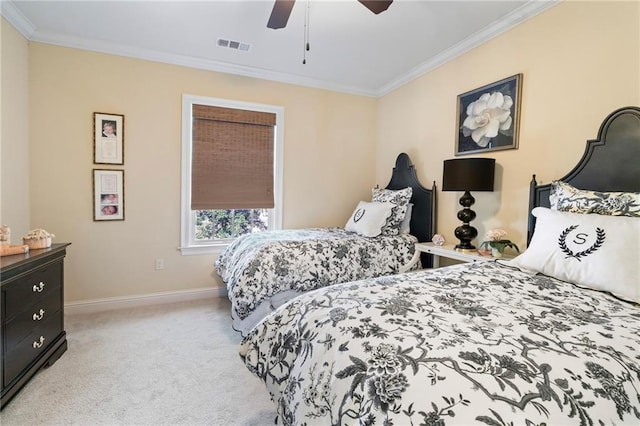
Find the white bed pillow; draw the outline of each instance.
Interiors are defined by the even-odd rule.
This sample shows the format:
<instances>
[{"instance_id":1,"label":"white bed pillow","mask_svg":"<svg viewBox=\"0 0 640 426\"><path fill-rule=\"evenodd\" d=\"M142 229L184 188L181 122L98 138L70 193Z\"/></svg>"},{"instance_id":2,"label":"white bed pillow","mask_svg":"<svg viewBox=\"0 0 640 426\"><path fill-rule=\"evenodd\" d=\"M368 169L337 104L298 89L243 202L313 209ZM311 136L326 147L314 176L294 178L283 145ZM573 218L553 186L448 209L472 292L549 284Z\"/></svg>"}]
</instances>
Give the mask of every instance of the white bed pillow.
<instances>
[{"instance_id":1,"label":"white bed pillow","mask_svg":"<svg viewBox=\"0 0 640 426\"><path fill-rule=\"evenodd\" d=\"M392 213L382 231L383 235L397 235L400 233L401 223L405 217L409 202L412 196L412 187L408 187L400 190L395 190L376 188L372 189L372 202L390 202L394 204L394 207Z\"/></svg>"},{"instance_id":2,"label":"white bed pillow","mask_svg":"<svg viewBox=\"0 0 640 426\"><path fill-rule=\"evenodd\" d=\"M562 212L536 206L532 212L536 219L535 230L530 244L526 251L511 261L513 265L531 270L585 287L609 292L623 299L640 303L640 218Z\"/></svg>"},{"instance_id":3,"label":"white bed pillow","mask_svg":"<svg viewBox=\"0 0 640 426\"><path fill-rule=\"evenodd\" d=\"M401 224L400 229L400 234L409 234L410 232L410 225L411 217L412 213L413 203L409 203L407 207L407 210L404 218Z\"/></svg>"},{"instance_id":4,"label":"white bed pillow","mask_svg":"<svg viewBox=\"0 0 640 426\"><path fill-rule=\"evenodd\" d=\"M349 219L345 227L346 231L351 231L367 237L375 237L381 234L383 227L392 213L395 204L388 202L372 202L360 201L358 205Z\"/></svg>"}]
</instances>

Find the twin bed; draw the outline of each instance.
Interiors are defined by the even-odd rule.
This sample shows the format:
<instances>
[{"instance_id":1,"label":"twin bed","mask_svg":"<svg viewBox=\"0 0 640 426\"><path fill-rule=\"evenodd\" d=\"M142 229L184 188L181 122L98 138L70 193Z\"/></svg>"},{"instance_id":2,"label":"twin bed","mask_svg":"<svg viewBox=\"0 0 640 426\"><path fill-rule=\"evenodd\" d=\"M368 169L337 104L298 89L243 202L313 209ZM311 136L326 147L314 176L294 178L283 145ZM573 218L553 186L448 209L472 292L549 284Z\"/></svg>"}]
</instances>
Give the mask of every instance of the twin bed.
<instances>
[{"instance_id":1,"label":"twin bed","mask_svg":"<svg viewBox=\"0 0 640 426\"><path fill-rule=\"evenodd\" d=\"M318 228L272 231L245 235L235 240L218 258L215 263L216 270L226 284L229 298L232 303L231 311L234 329L244 335L269 313L292 298L306 292L332 284L388 275L397 273L410 263L415 251L415 242L429 241L435 230L435 182L431 190L423 187L407 154L402 153L397 158L390 181L385 189L373 188L372 199L378 203L361 202L354 213L358 222L350 220L354 230L348 225L344 228ZM363 209L384 204L389 208L381 216L376 231L381 235L367 236L369 230L362 226L373 212ZM423 267L430 267L432 260L430 256L422 259ZM358 211L366 213L359 219ZM418 263L409 269L419 268Z\"/></svg>"},{"instance_id":2,"label":"twin bed","mask_svg":"<svg viewBox=\"0 0 640 426\"><path fill-rule=\"evenodd\" d=\"M314 289L287 302L249 330L239 349L244 364L264 382L276 406L278 425L402 425L487 424L491 425L584 424L640 424L640 273L639 269L640 201L640 108L630 107L614 111L601 125L597 140L589 141L584 157L570 173L555 183L531 186L530 246L515 260L467 264L352 281Z\"/></svg>"}]
</instances>

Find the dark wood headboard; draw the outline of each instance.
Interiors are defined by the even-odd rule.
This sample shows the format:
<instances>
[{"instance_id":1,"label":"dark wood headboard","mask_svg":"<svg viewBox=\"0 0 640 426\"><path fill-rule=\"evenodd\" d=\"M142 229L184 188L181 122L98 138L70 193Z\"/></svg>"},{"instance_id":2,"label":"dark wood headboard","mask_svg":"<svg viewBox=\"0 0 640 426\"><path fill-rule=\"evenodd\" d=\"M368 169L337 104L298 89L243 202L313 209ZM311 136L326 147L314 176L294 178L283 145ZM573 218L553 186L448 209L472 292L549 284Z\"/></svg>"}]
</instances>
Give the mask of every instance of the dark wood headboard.
<instances>
[{"instance_id":1,"label":"dark wood headboard","mask_svg":"<svg viewBox=\"0 0 640 426\"><path fill-rule=\"evenodd\" d=\"M586 149L579 163L566 175L558 180L564 181L579 189L606 192L640 192L640 107L632 106L618 109L610 114L601 125L596 139L587 141ZM526 243L530 242L535 225L535 218L530 211L537 206L550 207L549 199L551 184L537 185L534 174L530 186L528 230Z\"/></svg>"},{"instance_id":2,"label":"dark wood headboard","mask_svg":"<svg viewBox=\"0 0 640 426\"><path fill-rule=\"evenodd\" d=\"M397 190L412 187L412 197L410 201L413 205L412 215L410 224L411 234L417 237L419 242L424 242L431 241L432 236L436 231L436 185L434 180L431 190L426 188L419 182L416 174L415 169L406 153L402 153L398 155L391 179L385 189ZM432 255L423 255L421 259L424 268L431 268L433 264L433 260Z\"/></svg>"}]
</instances>

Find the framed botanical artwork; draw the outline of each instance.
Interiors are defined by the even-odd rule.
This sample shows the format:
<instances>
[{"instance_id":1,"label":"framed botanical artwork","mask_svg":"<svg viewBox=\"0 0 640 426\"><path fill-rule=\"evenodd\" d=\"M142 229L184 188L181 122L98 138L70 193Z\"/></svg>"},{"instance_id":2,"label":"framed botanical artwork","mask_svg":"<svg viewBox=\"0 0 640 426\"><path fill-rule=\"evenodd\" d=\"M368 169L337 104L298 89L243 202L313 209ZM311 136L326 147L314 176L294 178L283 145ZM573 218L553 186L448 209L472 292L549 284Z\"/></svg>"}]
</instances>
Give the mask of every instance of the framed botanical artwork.
<instances>
[{"instance_id":1,"label":"framed botanical artwork","mask_svg":"<svg viewBox=\"0 0 640 426\"><path fill-rule=\"evenodd\" d=\"M93 199L94 221L103 221L124 220L124 170L107 170L93 169Z\"/></svg>"},{"instance_id":2,"label":"framed botanical artwork","mask_svg":"<svg viewBox=\"0 0 640 426\"><path fill-rule=\"evenodd\" d=\"M461 155L498 150L513 149L518 148L518 135L519 129L522 74L518 74L462 94L458 96L457 105L457 122L455 155Z\"/></svg>"},{"instance_id":3,"label":"framed botanical artwork","mask_svg":"<svg viewBox=\"0 0 640 426\"><path fill-rule=\"evenodd\" d=\"M124 115L102 113L94 112L94 164L109 164L124 165Z\"/></svg>"}]
</instances>

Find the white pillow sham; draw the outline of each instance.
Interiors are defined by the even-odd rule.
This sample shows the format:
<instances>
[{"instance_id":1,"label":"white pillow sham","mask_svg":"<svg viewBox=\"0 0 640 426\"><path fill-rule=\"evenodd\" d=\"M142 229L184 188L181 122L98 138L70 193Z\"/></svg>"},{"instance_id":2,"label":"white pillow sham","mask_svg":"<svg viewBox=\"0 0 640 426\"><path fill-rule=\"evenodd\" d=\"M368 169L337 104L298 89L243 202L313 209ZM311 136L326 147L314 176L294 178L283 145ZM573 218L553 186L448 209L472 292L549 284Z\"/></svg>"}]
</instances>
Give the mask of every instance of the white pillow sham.
<instances>
[{"instance_id":1,"label":"white pillow sham","mask_svg":"<svg viewBox=\"0 0 640 426\"><path fill-rule=\"evenodd\" d=\"M512 265L531 270L585 287L609 292L623 299L640 303L640 219L631 217L619 216L592 215L557 211L537 206L532 212L536 219L535 230L530 244L526 251L511 261Z\"/></svg>"},{"instance_id":2,"label":"white pillow sham","mask_svg":"<svg viewBox=\"0 0 640 426\"><path fill-rule=\"evenodd\" d=\"M383 227L392 213L395 204L388 202L372 202L360 201L358 205L349 219L344 228L348 231L355 232L361 235L369 237L375 237L381 234Z\"/></svg>"}]
</instances>

